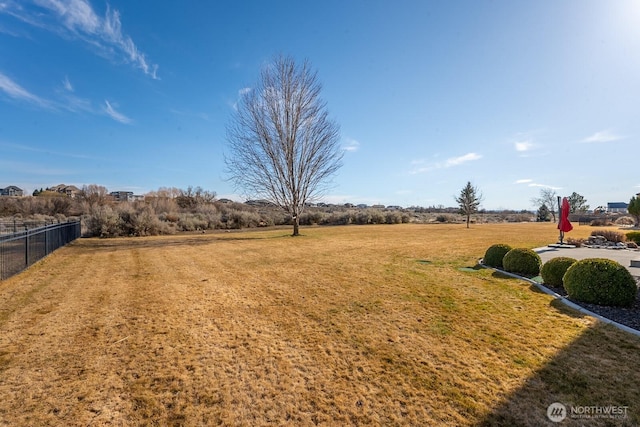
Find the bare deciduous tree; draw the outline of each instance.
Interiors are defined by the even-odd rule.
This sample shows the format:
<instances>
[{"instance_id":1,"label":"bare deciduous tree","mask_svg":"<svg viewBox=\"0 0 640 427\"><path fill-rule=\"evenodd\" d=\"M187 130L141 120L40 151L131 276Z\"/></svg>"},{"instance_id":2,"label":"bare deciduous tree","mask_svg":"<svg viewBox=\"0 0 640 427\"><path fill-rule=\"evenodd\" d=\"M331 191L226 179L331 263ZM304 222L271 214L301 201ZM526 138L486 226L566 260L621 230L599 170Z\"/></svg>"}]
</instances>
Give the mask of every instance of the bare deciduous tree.
<instances>
[{"instance_id":1,"label":"bare deciduous tree","mask_svg":"<svg viewBox=\"0 0 640 427\"><path fill-rule=\"evenodd\" d=\"M194 188L190 186L185 190L180 190L180 194L176 198L176 202L178 206L184 209L195 209L199 206L213 203L216 197L216 193L211 191L205 190L198 186Z\"/></svg>"},{"instance_id":2,"label":"bare deciduous tree","mask_svg":"<svg viewBox=\"0 0 640 427\"><path fill-rule=\"evenodd\" d=\"M183 190L180 189L176 187L161 187L155 192L148 193L151 195L157 197L173 199L177 198L182 192Z\"/></svg>"},{"instance_id":3,"label":"bare deciduous tree","mask_svg":"<svg viewBox=\"0 0 640 427\"><path fill-rule=\"evenodd\" d=\"M540 207L543 205L547 206L552 216L554 224L556 221L556 213L558 204L556 191L550 188L545 187L540 189L540 196L537 198L532 198L531 201L534 205Z\"/></svg>"},{"instance_id":4,"label":"bare deciduous tree","mask_svg":"<svg viewBox=\"0 0 640 427\"><path fill-rule=\"evenodd\" d=\"M287 211L292 216L294 237L299 235L299 220L306 203L313 201L323 194L331 177L340 167L343 153L339 146L339 126L329 118L325 102L320 97L321 86L308 61L299 66L292 58L280 56L274 62L263 69L255 87L243 93L227 130L227 137L229 152L225 157L227 172L231 181L247 195L268 200Z\"/></svg>"},{"instance_id":5,"label":"bare deciduous tree","mask_svg":"<svg viewBox=\"0 0 640 427\"><path fill-rule=\"evenodd\" d=\"M466 216L466 225L469 229L470 217L472 214L477 212L480 204L482 200L482 196L478 188L472 185L469 181L466 186L462 189L459 196L454 198L459 205L459 209L460 213Z\"/></svg>"},{"instance_id":6,"label":"bare deciduous tree","mask_svg":"<svg viewBox=\"0 0 640 427\"><path fill-rule=\"evenodd\" d=\"M79 195L79 199L86 209L92 209L98 206L103 206L112 200L111 196L110 196L106 187L100 185L94 184L84 185Z\"/></svg>"}]
</instances>

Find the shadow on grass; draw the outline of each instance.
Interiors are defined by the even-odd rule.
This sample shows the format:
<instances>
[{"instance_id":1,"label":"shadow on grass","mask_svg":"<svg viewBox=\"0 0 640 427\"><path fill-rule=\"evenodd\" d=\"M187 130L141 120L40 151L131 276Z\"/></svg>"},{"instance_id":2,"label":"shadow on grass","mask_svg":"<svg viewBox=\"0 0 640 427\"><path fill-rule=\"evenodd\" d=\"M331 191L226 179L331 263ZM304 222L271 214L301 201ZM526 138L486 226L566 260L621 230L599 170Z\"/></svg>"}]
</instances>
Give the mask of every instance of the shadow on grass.
<instances>
[{"instance_id":1,"label":"shadow on grass","mask_svg":"<svg viewBox=\"0 0 640 427\"><path fill-rule=\"evenodd\" d=\"M514 277L510 275L504 273L499 270L494 270L493 274L492 272L492 277L500 279L520 280L523 280L520 278Z\"/></svg>"},{"instance_id":2,"label":"shadow on grass","mask_svg":"<svg viewBox=\"0 0 640 427\"><path fill-rule=\"evenodd\" d=\"M511 394L505 397L478 425L483 426L593 426L640 426L640 390L637 386L640 380L640 338L622 331L610 325L598 322L561 350ZM550 306L564 315L578 319L588 316L567 306L560 299L552 299ZM563 404L566 410L565 419L560 423L551 421L547 413L550 404L557 402ZM503 279L524 280L494 270L492 277ZM545 293L531 282L529 288L534 292ZM615 410L617 415L608 416L601 412Z\"/></svg>"},{"instance_id":3,"label":"shadow on grass","mask_svg":"<svg viewBox=\"0 0 640 427\"><path fill-rule=\"evenodd\" d=\"M637 386L640 382L640 339L598 322L594 327L588 329L572 343L558 352L555 356L501 403L477 425L484 426L551 426L555 425L570 426L592 425L603 426L640 426L640 390ZM560 423L553 423L547 415L548 406L557 402L563 404L566 409L566 419ZM618 418L606 417L601 413L596 415L594 408L613 408L619 414ZM563 306L559 301L558 306L552 305L560 311L572 317L583 317L578 313Z\"/></svg>"}]
</instances>

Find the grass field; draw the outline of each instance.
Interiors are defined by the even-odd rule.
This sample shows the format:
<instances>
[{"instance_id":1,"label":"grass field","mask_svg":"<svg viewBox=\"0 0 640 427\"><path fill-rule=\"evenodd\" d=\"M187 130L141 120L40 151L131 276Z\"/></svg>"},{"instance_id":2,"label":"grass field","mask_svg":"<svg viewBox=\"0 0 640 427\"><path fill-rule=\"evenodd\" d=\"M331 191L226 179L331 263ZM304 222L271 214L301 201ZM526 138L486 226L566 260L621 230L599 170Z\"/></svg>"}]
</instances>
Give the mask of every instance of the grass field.
<instances>
[{"instance_id":1,"label":"grass field","mask_svg":"<svg viewBox=\"0 0 640 427\"><path fill-rule=\"evenodd\" d=\"M626 420L566 420L561 425L639 425L640 417L640 339L577 314L522 281L472 267L493 242L531 248L555 242L558 230L548 224L533 224L427 225L363 226L302 228L303 237L291 238L286 230L103 240L84 238L58 251L21 274L0 283L0 425L189 425L436 425L551 425L545 412L552 401L578 406L628 406ZM587 237L592 228L584 226L571 231L571 237Z\"/></svg>"}]
</instances>

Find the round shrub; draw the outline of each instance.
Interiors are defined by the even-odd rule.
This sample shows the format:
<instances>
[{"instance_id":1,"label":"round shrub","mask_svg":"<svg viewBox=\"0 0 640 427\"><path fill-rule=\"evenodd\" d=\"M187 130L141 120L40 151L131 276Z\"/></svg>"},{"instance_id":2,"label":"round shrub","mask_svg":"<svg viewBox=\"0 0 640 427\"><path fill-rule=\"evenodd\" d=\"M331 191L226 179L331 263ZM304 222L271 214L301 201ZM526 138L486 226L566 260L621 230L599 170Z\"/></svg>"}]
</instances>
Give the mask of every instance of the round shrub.
<instances>
[{"instance_id":1,"label":"round shrub","mask_svg":"<svg viewBox=\"0 0 640 427\"><path fill-rule=\"evenodd\" d=\"M637 294L637 284L630 272L623 266L612 260L600 258L588 258L575 263L568 269L563 278L564 286L570 298L583 302L611 306L632 306Z\"/></svg>"},{"instance_id":2,"label":"round shrub","mask_svg":"<svg viewBox=\"0 0 640 427\"><path fill-rule=\"evenodd\" d=\"M530 249L524 248L514 248L505 255L503 259L503 266L506 271L525 276L535 276L539 274L542 263L540 256L537 253Z\"/></svg>"},{"instance_id":3,"label":"round shrub","mask_svg":"<svg viewBox=\"0 0 640 427\"><path fill-rule=\"evenodd\" d=\"M556 287L563 287L563 277L569 267L577 261L576 259L568 257L556 257L543 264L540 272L545 284Z\"/></svg>"},{"instance_id":4,"label":"round shrub","mask_svg":"<svg viewBox=\"0 0 640 427\"><path fill-rule=\"evenodd\" d=\"M486 250L483 260L484 264L491 267L498 268L503 268L503 259L506 254L512 249L509 245L505 244L494 244Z\"/></svg>"}]
</instances>

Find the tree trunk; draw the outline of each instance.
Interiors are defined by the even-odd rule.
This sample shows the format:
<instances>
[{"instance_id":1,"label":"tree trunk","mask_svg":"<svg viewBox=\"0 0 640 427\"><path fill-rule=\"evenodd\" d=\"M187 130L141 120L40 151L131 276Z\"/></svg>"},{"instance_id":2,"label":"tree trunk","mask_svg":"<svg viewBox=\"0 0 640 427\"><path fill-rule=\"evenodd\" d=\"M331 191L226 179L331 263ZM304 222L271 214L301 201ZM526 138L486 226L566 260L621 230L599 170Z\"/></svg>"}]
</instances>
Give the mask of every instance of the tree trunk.
<instances>
[{"instance_id":1,"label":"tree trunk","mask_svg":"<svg viewBox=\"0 0 640 427\"><path fill-rule=\"evenodd\" d=\"M466 226L468 228L470 228L470 215L467 215Z\"/></svg>"},{"instance_id":2,"label":"tree trunk","mask_svg":"<svg viewBox=\"0 0 640 427\"><path fill-rule=\"evenodd\" d=\"M301 235L299 233L299 217L298 215L294 215L293 218L293 233L292 235L293 237Z\"/></svg>"},{"instance_id":3,"label":"tree trunk","mask_svg":"<svg viewBox=\"0 0 640 427\"><path fill-rule=\"evenodd\" d=\"M299 231L300 219L300 214L302 210L296 200L293 205L289 208L293 223L293 232L292 237L295 237L300 235Z\"/></svg>"}]
</instances>

